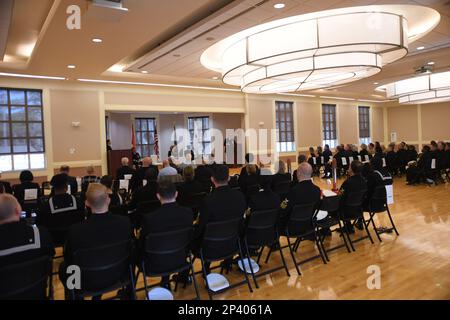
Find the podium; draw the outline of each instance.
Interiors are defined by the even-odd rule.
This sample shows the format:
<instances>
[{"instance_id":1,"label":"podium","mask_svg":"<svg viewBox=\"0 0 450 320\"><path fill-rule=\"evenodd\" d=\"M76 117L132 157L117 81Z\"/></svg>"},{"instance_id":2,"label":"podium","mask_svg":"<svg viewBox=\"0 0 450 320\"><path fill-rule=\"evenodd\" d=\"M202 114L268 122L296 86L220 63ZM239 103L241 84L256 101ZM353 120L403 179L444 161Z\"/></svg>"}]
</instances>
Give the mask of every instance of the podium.
<instances>
[{"instance_id":1,"label":"podium","mask_svg":"<svg viewBox=\"0 0 450 320\"><path fill-rule=\"evenodd\" d=\"M112 150L108 151L107 156L108 171L108 175L115 177L117 171L121 166L121 160L123 157L127 157L130 161L131 164L132 162L132 153L131 149L127 149L129 150Z\"/></svg>"}]
</instances>

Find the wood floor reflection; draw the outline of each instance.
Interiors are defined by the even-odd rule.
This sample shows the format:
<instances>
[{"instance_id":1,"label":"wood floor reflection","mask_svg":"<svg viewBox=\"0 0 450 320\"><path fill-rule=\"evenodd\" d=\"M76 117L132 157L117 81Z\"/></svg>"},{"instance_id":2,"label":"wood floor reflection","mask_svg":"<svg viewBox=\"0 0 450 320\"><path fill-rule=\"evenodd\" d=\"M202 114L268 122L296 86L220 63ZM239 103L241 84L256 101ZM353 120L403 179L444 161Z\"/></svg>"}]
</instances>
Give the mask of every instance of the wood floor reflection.
<instances>
[{"instance_id":1,"label":"wood floor reflection","mask_svg":"<svg viewBox=\"0 0 450 320\"><path fill-rule=\"evenodd\" d=\"M395 180L394 188L395 204L391 206L391 211L400 234L399 238L393 234L382 234L383 243L379 243L372 231L375 244L372 245L368 239L355 244L356 252L348 253L344 247L329 253L331 261L325 266L319 258L301 265L302 276L297 276L287 249L285 254L292 277L288 277L283 269L259 278L260 289L254 288L254 292L250 293L246 284L214 297L217 299L389 299L450 299L450 186L442 184L434 187L422 186L406 186L403 178ZM381 271L381 289L369 290L367 286L368 273L367 268L372 265L378 265ZM311 241L302 243L296 255L300 261L318 254ZM193 285L184 289L180 286L174 295L176 299L191 299L195 295ZM268 264L261 263L261 271L281 265L279 254L273 254ZM61 283L55 277L55 299L65 299ZM242 280L242 274L235 269L226 276L232 282ZM337 233L325 242L327 246L334 246L342 242ZM208 299L202 278L198 275L202 299ZM315 178L315 182L324 189L331 189L326 181ZM378 223L382 225L388 225L388 219L383 217ZM137 283L138 289L143 287L142 276ZM145 299L144 291L138 293L138 299ZM196 271L201 271L198 260L195 264ZM152 279L149 283L155 283L160 279ZM358 231L356 236L364 234Z\"/></svg>"}]
</instances>

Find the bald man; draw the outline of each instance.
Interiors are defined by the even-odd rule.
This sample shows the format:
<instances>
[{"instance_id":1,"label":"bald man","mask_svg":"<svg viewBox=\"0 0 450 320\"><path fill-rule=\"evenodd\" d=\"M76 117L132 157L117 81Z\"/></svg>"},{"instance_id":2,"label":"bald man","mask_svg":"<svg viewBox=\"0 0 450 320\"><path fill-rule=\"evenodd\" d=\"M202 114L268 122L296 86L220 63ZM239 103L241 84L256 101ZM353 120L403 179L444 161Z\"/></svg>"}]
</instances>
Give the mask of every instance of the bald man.
<instances>
[{"instance_id":1,"label":"bald man","mask_svg":"<svg viewBox=\"0 0 450 320\"><path fill-rule=\"evenodd\" d=\"M306 162L303 162L299 164L297 171L297 176L298 182L290 191L287 198L288 202L287 207L283 213L281 218L282 224L288 221L290 213L295 205L305 204L309 204L313 203L318 206L321 198L321 193L320 188L316 186L313 182L311 178L312 177L313 169L310 164Z\"/></svg>"},{"instance_id":2,"label":"bald man","mask_svg":"<svg viewBox=\"0 0 450 320\"><path fill-rule=\"evenodd\" d=\"M43 228L29 225L25 222L20 220L22 209L16 198L8 194L0 194L0 268L13 264L24 262L47 255L51 258L54 254L54 249L49 233Z\"/></svg>"},{"instance_id":3,"label":"bald man","mask_svg":"<svg viewBox=\"0 0 450 320\"><path fill-rule=\"evenodd\" d=\"M126 175L132 175L132 177L135 173L135 172L129 165L129 160L127 157L123 157L121 160L121 165L122 165L116 172L116 179L119 180L124 180Z\"/></svg>"},{"instance_id":4,"label":"bald man","mask_svg":"<svg viewBox=\"0 0 450 320\"><path fill-rule=\"evenodd\" d=\"M167 176L176 176L178 173L178 171L174 168L171 166L171 164L169 160L164 160L163 163L163 168L159 173L158 178L164 177Z\"/></svg>"}]
</instances>

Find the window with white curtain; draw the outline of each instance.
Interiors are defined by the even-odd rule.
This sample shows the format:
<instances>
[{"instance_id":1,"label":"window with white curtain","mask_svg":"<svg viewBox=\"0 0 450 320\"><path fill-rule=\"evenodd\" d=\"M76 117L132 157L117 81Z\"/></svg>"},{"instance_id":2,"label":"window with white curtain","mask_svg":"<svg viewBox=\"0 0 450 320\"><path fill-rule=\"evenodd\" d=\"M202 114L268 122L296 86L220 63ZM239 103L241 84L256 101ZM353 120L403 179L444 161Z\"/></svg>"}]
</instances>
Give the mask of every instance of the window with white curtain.
<instances>
[{"instance_id":1,"label":"window with white curtain","mask_svg":"<svg viewBox=\"0 0 450 320\"><path fill-rule=\"evenodd\" d=\"M46 167L45 162L45 149L44 132L43 113L42 90L37 90L0 88L0 171L18 171L30 169L43 169Z\"/></svg>"}]
</instances>

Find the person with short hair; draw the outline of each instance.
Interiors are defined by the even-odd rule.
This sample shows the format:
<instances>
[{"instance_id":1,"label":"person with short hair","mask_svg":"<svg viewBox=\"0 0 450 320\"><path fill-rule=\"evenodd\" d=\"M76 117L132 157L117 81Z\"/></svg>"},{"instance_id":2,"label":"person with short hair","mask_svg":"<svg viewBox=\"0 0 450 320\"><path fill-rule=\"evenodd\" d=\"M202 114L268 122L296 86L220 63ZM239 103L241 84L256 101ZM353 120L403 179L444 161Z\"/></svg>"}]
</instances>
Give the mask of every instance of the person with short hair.
<instances>
[{"instance_id":1,"label":"person with short hair","mask_svg":"<svg viewBox=\"0 0 450 320\"><path fill-rule=\"evenodd\" d=\"M153 168L148 168L145 174L146 185L139 188L133 192L131 200L129 204L129 209L136 209L140 203L157 200L157 195L156 197L158 183L157 182L158 176L156 170Z\"/></svg>"},{"instance_id":2,"label":"person with short hair","mask_svg":"<svg viewBox=\"0 0 450 320\"><path fill-rule=\"evenodd\" d=\"M50 236L46 229L40 226L30 225L20 219L22 211L21 206L15 197L9 194L0 194L0 268L7 266L32 260L44 256L53 257L55 253L53 244Z\"/></svg>"},{"instance_id":3,"label":"person with short hair","mask_svg":"<svg viewBox=\"0 0 450 320\"><path fill-rule=\"evenodd\" d=\"M110 214L109 209L110 199L107 188L103 185L96 183L91 183L87 189L85 205L91 210L91 216L86 220L72 226L69 230L64 248L64 261L60 267L60 279L64 285L67 277L66 268L74 263L74 253L82 249L92 249L127 241L132 241L133 230L129 218L119 215ZM92 259L102 259L99 257L92 257Z\"/></svg>"},{"instance_id":4,"label":"person with short hair","mask_svg":"<svg viewBox=\"0 0 450 320\"><path fill-rule=\"evenodd\" d=\"M82 192L85 193L90 183L98 183L100 178L95 175L95 169L93 165L88 165L86 168L86 174L83 178L82 176L82 182L81 184L82 188Z\"/></svg>"},{"instance_id":5,"label":"person with short hair","mask_svg":"<svg viewBox=\"0 0 450 320\"><path fill-rule=\"evenodd\" d=\"M62 165L59 170L59 173L62 174L66 174L67 176L67 183L69 187L70 185L70 194L74 194L78 193L78 183L75 177L70 176L70 167L67 165ZM50 182L51 185L53 185L53 177L52 180Z\"/></svg>"},{"instance_id":6,"label":"person with short hair","mask_svg":"<svg viewBox=\"0 0 450 320\"><path fill-rule=\"evenodd\" d=\"M193 166L186 166L183 170L183 180L185 181L178 186L178 194L179 192L178 198L180 204L186 204L190 202L190 198L194 195L204 192L204 187L200 182L195 179L195 171Z\"/></svg>"},{"instance_id":7,"label":"person with short hair","mask_svg":"<svg viewBox=\"0 0 450 320\"><path fill-rule=\"evenodd\" d=\"M37 194L38 200L41 195L41 191L40 187L38 183L33 182L34 178L33 174L30 170L25 170L20 173L19 180L20 178L20 184L14 185L12 188L14 196L18 199L19 203L23 206L24 204L25 190L32 189L38 189Z\"/></svg>"},{"instance_id":8,"label":"person with short hair","mask_svg":"<svg viewBox=\"0 0 450 320\"><path fill-rule=\"evenodd\" d=\"M110 207L119 207L123 205L123 200L119 193L113 191L113 184L114 180L112 176L108 175L104 175L100 180L100 184L104 185L107 189L107 192L109 196L111 201L110 203Z\"/></svg>"},{"instance_id":9,"label":"person with short hair","mask_svg":"<svg viewBox=\"0 0 450 320\"><path fill-rule=\"evenodd\" d=\"M135 173L135 172L129 165L129 160L127 157L123 157L121 160L121 165L122 165L116 172L116 179L119 180L124 180L126 176L130 176L129 175L133 176Z\"/></svg>"},{"instance_id":10,"label":"person with short hair","mask_svg":"<svg viewBox=\"0 0 450 320\"><path fill-rule=\"evenodd\" d=\"M300 167L300 164L307 162L307 156L304 154L299 154L297 158L297 162ZM298 181L297 169L293 171L292 178L292 185L293 187Z\"/></svg>"},{"instance_id":11,"label":"person with short hair","mask_svg":"<svg viewBox=\"0 0 450 320\"><path fill-rule=\"evenodd\" d=\"M254 192L255 188L259 186L259 179L260 175L258 175L258 168L256 165L252 164L247 164L246 167L246 177L247 178L238 180L239 182L240 189L244 194L245 195L250 195L247 193L251 192Z\"/></svg>"},{"instance_id":12,"label":"person with short hair","mask_svg":"<svg viewBox=\"0 0 450 320\"><path fill-rule=\"evenodd\" d=\"M163 170L162 168L159 172L158 178L168 176L176 176L178 173L177 169L171 166L170 161L166 159L166 160L163 161Z\"/></svg>"}]
</instances>

